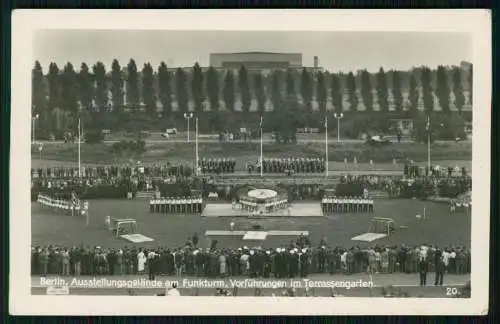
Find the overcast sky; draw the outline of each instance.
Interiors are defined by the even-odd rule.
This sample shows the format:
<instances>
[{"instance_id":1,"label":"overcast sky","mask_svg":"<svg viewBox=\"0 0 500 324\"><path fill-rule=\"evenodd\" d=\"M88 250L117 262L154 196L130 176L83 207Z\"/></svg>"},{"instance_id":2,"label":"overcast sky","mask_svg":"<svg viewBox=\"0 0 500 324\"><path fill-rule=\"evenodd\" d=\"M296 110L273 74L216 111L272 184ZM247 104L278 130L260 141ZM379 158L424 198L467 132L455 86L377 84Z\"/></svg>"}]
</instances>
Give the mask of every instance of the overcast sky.
<instances>
[{"instance_id":1,"label":"overcast sky","mask_svg":"<svg viewBox=\"0 0 500 324\"><path fill-rule=\"evenodd\" d=\"M468 34L455 33L339 32L271 32L189 31L87 30L42 30L35 33L34 46L34 60L39 60L46 73L49 62L56 62L60 68L69 61L78 69L82 61L90 65L102 60L108 70L113 59L117 58L122 66L126 64L130 58L134 58L140 69L145 62L149 62L156 68L163 60L169 67L192 66L196 61L202 66L208 66L210 53L221 52L258 51L303 53L303 66L312 66L314 55L319 56L319 65L330 71L354 71L365 68L376 72L379 68L407 70L415 66L459 65L461 61L472 61L472 40Z\"/></svg>"}]
</instances>

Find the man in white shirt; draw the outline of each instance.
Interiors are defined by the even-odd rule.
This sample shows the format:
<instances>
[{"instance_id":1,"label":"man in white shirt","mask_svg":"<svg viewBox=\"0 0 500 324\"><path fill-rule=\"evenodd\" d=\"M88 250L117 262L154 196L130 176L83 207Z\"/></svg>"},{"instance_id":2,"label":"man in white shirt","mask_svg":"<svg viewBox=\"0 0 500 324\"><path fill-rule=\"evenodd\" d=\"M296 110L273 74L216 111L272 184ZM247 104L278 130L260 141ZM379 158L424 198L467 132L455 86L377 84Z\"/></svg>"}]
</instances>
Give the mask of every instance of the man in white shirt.
<instances>
[{"instance_id":1,"label":"man in white shirt","mask_svg":"<svg viewBox=\"0 0 500 324\"><path fill-rule=\"evenodd\" d=\"M250 256L246 253L245 253L241 256L240 260L241 268L242 268L244 273L247 274L248 274L249 268L249 260Z\"/></svg>"},{"instance_id":2,"label":"man in white shirt","mask_svg":"<svg viewBox=\"0 0 500 324\"><path fill-rule=\"evenodd\" d=\"M155 200L150 200L150 211L152 214L155 210Z\"/></svg>"},{"instance_id":3,"label":"man in white shirt","mask_svg":"<svg viewBox=\"0 0 500 324\"><path fill-rule=\"evenodd\" d=\"M171 207L171 212L175 214L176 212L177 214L177 199L175 197L171 197L170 202L171 205L170 209Z\"/></svg>"},{"instance_id":4,"label":"man in white shirt","mask_svg":"<svg viewBox=\"0 0 500 324\"><path fill-rule=\"evenodd\" d=\"M191 214L193 209L192 206L192 201L191 197L187 197L186 202L186 213L190 214L190 212Z\"/></svg>"},{"instance_id":5,"label":"man in white shirt","mask_svg":"<svg viewBox=\"0 0 500 324\"><path fill-rule=\"evenodd\" d=\"M442 259L445 266L445 272L448 268L449 264L450 254L447 250L443 251L442 255Z\"/></svg>"},{"instance_id":6,"label":"man in white shirt","mask_svg":"<svg viewBox=\"0 0 500 324\"><path fill-rule=\"evenodd\" d=\"M181 208L182 200L179 198L175 200L176 208L176 213L181 213L182 207Z\"/></svg>"},{"instance_id":7,"label":"man in white shirt","mask_svg":"<svg viewBox=\"0 0 500 324\"><path fill-rule=\"evenodd\" d=\"M168 209L167 199L163 198L162 197L159 201L161 207L160 208L161 213L167 213Z\"/></svg>"},{"instance_id":8,"label":"man in white shirt","mask_svg":"<svg viewBox=\"0 0 500 324\"><path fill-rule=\"evenodd\" d=\"M165 200L166 209L166 213L171 213L171 201L170 197L167 197Z\"/></svg>"},{"instance_id":9,"label":"man in white shirt","mask_svg":"<svg viewBox=\"0 0 500 324\"><path fill-rule=\"evenodd\" d=\"M451 272L455 272L456 270L456 252L452 250L449 255L449 259L450 269Z\"/></svg>"},{"instance_id":10,"label":"man in white shirt","mask_svg":"<svg viewBox=\"0 0 500 324\"><path fill-rule=\"evenodd\" d=\"M180 202L181 204L180 209L181 213L185 213L187 208L187 200L183 197Z\"/></svg>"},{"instance_id":11,"label":"man in white shirt","mask_svg":"<svg viewBox=\"0 0 500 324\"><path fill-rule=\"evenodd\" d=\"M454 201L453 200L450 204L450 213L454 213L456 209L456 202Z\"/></svg>"},{"instance_id":12,"label":"man in white shirt","mask_svg":"<svg viewBox=\"0 0 500 324\"><path fill-rule=\"evenodd\" d=\"M345 251L341 256L341 265L343 269L347 269L347 251Z\"/></svg>"}]
</instances>

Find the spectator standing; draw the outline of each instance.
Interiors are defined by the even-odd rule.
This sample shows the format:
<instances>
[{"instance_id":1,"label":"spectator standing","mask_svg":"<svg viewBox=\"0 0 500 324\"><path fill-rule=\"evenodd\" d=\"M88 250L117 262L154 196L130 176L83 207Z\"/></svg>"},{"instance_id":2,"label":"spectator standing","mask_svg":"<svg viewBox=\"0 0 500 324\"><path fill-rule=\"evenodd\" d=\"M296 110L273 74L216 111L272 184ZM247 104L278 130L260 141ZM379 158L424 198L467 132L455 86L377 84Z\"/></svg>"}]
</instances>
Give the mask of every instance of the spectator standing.
<instances>
[{"instance_id":1,"label":"spectator standing","mask_svg":"<svg viewBox=\"0 0 500 324\"><path fill-rule=\"evenodd\" d=\"M445 269L445 265L443 259L442 253L438 250L435 255L435 280L434 284L435 286L439 285L442 286L443 284L443 280Z\"/></svg>"},{"instance_id":2,"label":"spectator standing","mask_svg":"<svg viewBox=\"0 0 500 324\"><path fill-rule=\"evenodd\" d=\"M428 265L428 261L426 257L422 256L421 255L418 265L418 269L420 277L420 284L421 286L425 286L427 281Z\"/></svg>"},{"instance_id":3,"label":"spectator standing","mask_svg":"<svg viewBox=\"0 0 500 324\"><path fill-rule=\"evenodd\" d=\"M192 237L192 243L194 248L196 249L197 247L197 245L199 241L198 234L196 233L194 233Z\"/></svg>"}]
</instances>

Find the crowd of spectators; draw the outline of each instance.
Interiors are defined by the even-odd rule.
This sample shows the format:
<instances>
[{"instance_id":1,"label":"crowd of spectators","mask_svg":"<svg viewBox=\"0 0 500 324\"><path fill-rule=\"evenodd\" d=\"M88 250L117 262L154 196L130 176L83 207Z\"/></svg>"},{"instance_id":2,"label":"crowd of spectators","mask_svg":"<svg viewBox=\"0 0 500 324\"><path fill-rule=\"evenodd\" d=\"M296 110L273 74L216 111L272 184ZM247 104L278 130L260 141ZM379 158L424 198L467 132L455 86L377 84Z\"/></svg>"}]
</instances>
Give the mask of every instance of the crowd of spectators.
<instances>
[{"instance_id":1,"label":"crowd of spectators","mask_svg":"<svg viewBox=\"0 0 500 324\"><path fill-rule=\"evenodd\" d=\"M154 164L156 165L116 166L90 167L82 167L80 177L78 173L78 168L70 167L58 167L31 169L31 175L32 181L31 186L33 200L40 191L49 195L64 193L62 194L66 194L74 191L80 194L86 192L89 198L125 198L129 192L148 191L153 191L161 185L177 184L180 186L190 185L193 181L191 169L187 166L173 166L169 164ZM181 195L187 195L183 191Z\"/></svg>"},{"instance_id":2,"label":"crowd of spectators","mask_svg":"<svg viewBox=\"0 0 500 324\"><path fill-rule=\"evenodd\" d=\"M391 246L378 245L366 248L358 247L345 248L338 246L329 246L324 238L317 246L312 246L305 237L300 237L289 245L277 248L243 247L235 249L218 247L213 243L211 248L198 248L196 235L188 239L184 247L172 248L163 247L151 248L138 248L134 247L110 248L95 246L82 246L64 247L55 245L49 246L32 246L31 253L33 275L135 275L139 274L180 276L185 275L213 278L229 276L269 277L284 278L305 277L309 274L352 274L364 272L375 273L419 273L419 262L426 261L426 271L435 271L437 262L442 261L446 273L461 274L470 273L471 265L470 248L462 246L451 246L447 247L395 245Z\"/></svg>"},{"instance_id":3,"label":"crowd of spectators","mask_svg":"<svg viewBox=\"0 0 500 324\"><path fill-rule=\"evenodd\" d=\"M470 191L472 187L472 178L469 176L464 176L458 175L449 177L423 176L408 178L389 176L359 175L343 175L341 178L341 184L351 184L356 187L358 191L364 190L384 192L392 197L396 197L413 198L411 197L423 198L431 196L439 196L443 197L454 198L463 193Z\"/></svg>"},{"instance_id":4,"label":"crowd of spectators","mask_svg":"<svg viewBox=\"0 0 500 324\"><path fill-rule=\"evenodd\" d=\"M395 182L396 180L402 177L392 176L366 175L357 175L343 174L340 179L340 183L345 184L350 183L357 184L364 189L371 190L387 191Z\"/></svg>"},{"instance_id":5,"label":"crowd of spectators","mask_svg":"<svg viewBox=\"0 0 500 324\"><path fill-rule=\"evenodd\" d=\"M182 165L175 166L169 163L163 164L142 165L140 162L135 165L124 165L118 166L116 165L92 167L88 166L82 166L79 173L78 167L66 167L62 166L58 167L52 167L31 169L31 175L32 179L36 178L43 179L52 179L67 180L76 178L89 179L127 178L136 176L137 177L141 176L148 178L165 178L171 176L189 176L193 173L191 167Z\"/></svg>"}]
</instances>

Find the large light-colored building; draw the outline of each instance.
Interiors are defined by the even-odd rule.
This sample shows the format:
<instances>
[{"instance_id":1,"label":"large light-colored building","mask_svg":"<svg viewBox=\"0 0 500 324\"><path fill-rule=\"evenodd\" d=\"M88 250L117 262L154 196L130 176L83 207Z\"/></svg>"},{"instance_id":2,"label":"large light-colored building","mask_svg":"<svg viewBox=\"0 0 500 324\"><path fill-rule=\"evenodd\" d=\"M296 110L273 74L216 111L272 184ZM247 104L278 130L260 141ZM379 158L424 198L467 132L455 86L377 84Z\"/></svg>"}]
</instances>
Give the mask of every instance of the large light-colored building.
<instances>
[{"instance_id":1,"label":"large light-colored building","mask_svg":"<svg viewBox=\"0 0 500 324\"><path fill-rule=\"evenodd\" d=\"M260 52L240 52L238 53L212 53L209 58L210 66L223 69L236 69L243 65L250 70L282 69L295 68L302 68L302 53L282 53Z\"/></svg>"},{"instance_id":2,"label":"large light-colored building","mask_svg":"<svg viewBox=\"0 0 500 324\"><path fill-rule=\"evenodd\" d=\"M220 71L232 71L236 74L243 65L251 73L260 73L264 75L269 75L272 71L277 70L285 71L289 69L296 70L300 70L305 69L310 72L316 72L323 71L323 68L319 67L319 60L317 56L314 56L314 62L313 66L303 66L301 53L284 53L262 52L237 52L233 53L211 53L209 57L209 62L208 66L201 66L201 71L206 72L210 66ZM192 70L192 66L182 67L175 67L169 66L169 72L175 73L180 68L189 74Z\"/></svg>"}]
</instances>

